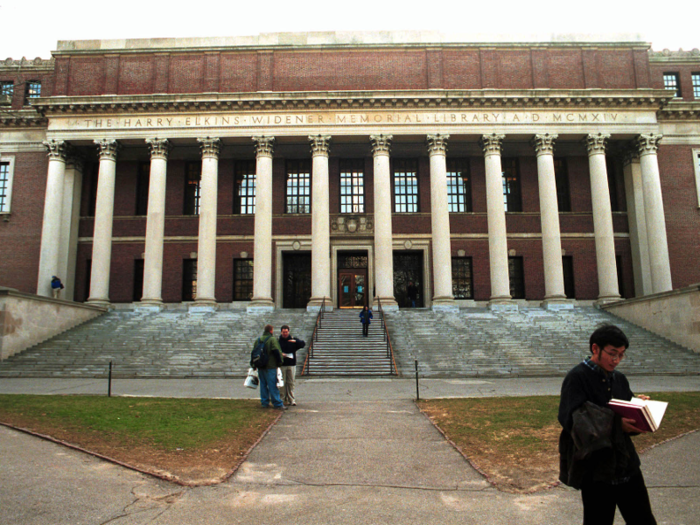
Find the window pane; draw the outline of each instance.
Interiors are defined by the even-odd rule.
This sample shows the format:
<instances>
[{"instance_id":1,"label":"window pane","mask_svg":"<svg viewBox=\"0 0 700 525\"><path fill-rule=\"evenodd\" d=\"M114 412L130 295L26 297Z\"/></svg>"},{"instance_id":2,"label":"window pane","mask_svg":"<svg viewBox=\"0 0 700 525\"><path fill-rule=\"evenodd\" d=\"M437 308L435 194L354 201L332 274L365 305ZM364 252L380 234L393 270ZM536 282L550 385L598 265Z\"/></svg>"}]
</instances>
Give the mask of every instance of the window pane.
<instances>
[{"instance_id":1,"label":"window pane","mask_svg":"<svg viewBox=\"0 0 700 525\"><path fill-rule=\"evenodd\" d=\"M254 161L243 161L236 163L236 187L235 194L234 213L247 214L255 214L256 186L256 166Z\"/></svg>"},{"instance_id":2,"label":"window pane","mask_svg":"<svg viewBox=\"0 0 700 525\"><path fill-rule=\"evenodd\" d=\"M473 299L472 261L472 257L463 257L459 258L455 257L452 261L453 294L455 299Z\"/></svg>"},{"instance_id":3,"label":"window pane","mask_svg":"<svg viewBox=\"0 0 700 525\"><path fill-rule=\"evenodd\" d=\"M700 99L700 73L692 73L692 81L693 95L695 99Z\"/></svg>"},{"instance_id":4,"label":"window pane","mask_svg":"<svg viewBox=\"0 0 700 525\"><path fill-rule=\"evenodd\" d=\"M341 187L340 202L340 213L364 213L364 160L359 160L345 160L341 161L340 174L340 183Z\"/></svg>"},{"instance_id":5,"label":"window pane","mask_svg":"<svg viewBox=\"0 0 700 525\"><path fill-rule=\"evenodd\" d=\"M25 100L25 104L29 103L31 99L36 98L41 96L41 83L37 81L29 81L26 83Z\"/></svg>"},{"instance_id":6,"label":"window pane","mask_svg":"<svg viewBox=\"0 0 700 525\"><path fill-rule=\"evenodd\" d=\"M505 211L510 212L522 212L521 190L520 186L519 169L517 159L502 159L503 177L503 194Z\"/></svg>"},{"instance_id":7,"label":"window pane","mask_svg":"<svg viewBox=\"0 0 700 525\"><path fill-rule=\"evenodd\" d=\"M234 259L234 292L233 301L247 301L251 299L253 295L253 259Z\"/></svg>"},{"instance_id":8,"label":"window pane","mask_svg":"<svg viewBox=\"0 0 700 525\"><path fill-rule=\"evenodd\" d=\"M393 161L394 197L394 212L399 213L418 213L418 187L417 164L415 160L398 159Z\"/></svg>"},{"instance_id":9,"label":"window pane","mask_svg":"<svg viewBox=\"0 0 700 525\"><path fill-rule=\"evenodd\" d=\"M471 212L471 190L468 159L448 159L447 164L448 212L456 213Z\"/></svg>"},{"instance_id":10,"label":"window pane","mask_svg":"<svg viewBox=\"0 0 700 525\"><path fill-rule=\"evenodd\" d=\"M508 257L509 267L510 292L513 299L525 299L524 279L523 262L523 257Z\"/></svg>"},{"instance_id":11,"label":"window pane","mask_svg":"<svg viewBox=\"0 0 700 525\"><path fill-rule=\"evenodd\" d=\"M185 259L183 262L183 301L194 301L197 293L197 259Z\"/></svg>"},{"instance_id":12,"label":"window pane","mask_svg":"<svg viewBox=\"0 0 700 525\"><path fill-rule=\"evenodd\" d=\"M0 212L5 212L9 210L9 203L8 199L9 187L9 162L2 162L0 165Z\"/></svg>"},{"instance_id":13,"label":"window pane","mask_svg":"<svg viewBox=\"0 0 700 525\"><path fill-rule=\"evenodd\" d=\"M184 215L199 215L200 207L201 175L201 163L197 162L191 162L186 165L186 185L185 192Z\"/></svg>"},{"instance_id":14,"label":"window pane","mask_svg":"<svg viewBox=\"0 0 700 525\"><path fill-rule=\"evenodd\" d=\"M680 84L680 78L678 73L673 72L671 73L664 73L663 78L664 82L664 86L666 89L675 90L675 97L681 97Z\"/></svg>"},{"instance_id":15,"label":"window pane","mask_svg":"<svg viewBox=\"0 0 700 525\"><path fill-rule=\"evenodd\" d=\"M310 184L311 170L309 161L287 161L287 176L286 193L287 193L285 213L305 214L310 212L311 203Z\"/></svg>"}]
</instances>

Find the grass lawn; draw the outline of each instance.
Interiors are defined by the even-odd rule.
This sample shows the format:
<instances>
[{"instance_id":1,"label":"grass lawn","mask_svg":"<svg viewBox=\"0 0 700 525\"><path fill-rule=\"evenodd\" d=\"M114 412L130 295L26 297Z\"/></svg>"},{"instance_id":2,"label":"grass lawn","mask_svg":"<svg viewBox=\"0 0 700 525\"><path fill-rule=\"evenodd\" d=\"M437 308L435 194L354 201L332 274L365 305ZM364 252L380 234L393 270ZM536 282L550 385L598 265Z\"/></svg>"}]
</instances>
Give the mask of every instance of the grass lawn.
<instances>
[{"instance_id":1,"label":"grass lawn","mask_svg":"<svg viewBox=\"0 0 700 525\"><path fill-rule=\"evenodd\" d=\"M502 490L516 492L530 492L550 486L558 480L558 440L561 428L557 420L559 396L534 396L530 397L445 399L419 401L418 406L473 464L483 472ZM669 405L660 428L657 432L644 434L634 438L637 449L642 451L667 440L700 428L700 392L680 393L648 393L653 399L668 401Z\"/></svg>"},{"instance_id":2,"label":"grass lawn","mask_svg":"<svg viewBox=\"0 0 700 525\"><path fill-rule=\"evenodd\" d=\"M0 422L30 430L114 459L148 472L158 473L185 483L202 484L214 482L225 478L240 462L250 448L280 415L278 411L261 409L258 400L192 399L74 396L0 395Z\"/></svg>"}]
</instances>

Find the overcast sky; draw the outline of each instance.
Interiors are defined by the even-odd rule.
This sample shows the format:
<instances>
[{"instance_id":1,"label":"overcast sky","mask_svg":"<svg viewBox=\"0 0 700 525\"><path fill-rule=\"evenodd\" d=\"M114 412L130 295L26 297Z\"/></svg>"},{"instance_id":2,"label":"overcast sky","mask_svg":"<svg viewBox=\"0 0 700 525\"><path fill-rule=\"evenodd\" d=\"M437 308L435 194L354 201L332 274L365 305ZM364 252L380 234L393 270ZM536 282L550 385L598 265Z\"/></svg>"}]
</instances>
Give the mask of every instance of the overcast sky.
<instances>
[{"instance_id":1,"label":"overcast sky","mask_svg":"<svg viewBox=\"0 0 700 525\"><path fill-rule=\"evenodd\" d=\"M59 40L150 38L172 37L245 36L277 32L342 31L423 30L465 35L466 40L483 41L493 34L507 35L519 41L549 40L552 34L633 34L650 43L655 50L700 48L700 32L696 31L700 9L694 2L660 2L656 0L591 0L572 2L565 0L498 0L471 2L467 0L390 1L384 0L287 0L172 2L145 0L52 0L0 0L0 58L49 58Z\"/></svg>"}]
</instances>

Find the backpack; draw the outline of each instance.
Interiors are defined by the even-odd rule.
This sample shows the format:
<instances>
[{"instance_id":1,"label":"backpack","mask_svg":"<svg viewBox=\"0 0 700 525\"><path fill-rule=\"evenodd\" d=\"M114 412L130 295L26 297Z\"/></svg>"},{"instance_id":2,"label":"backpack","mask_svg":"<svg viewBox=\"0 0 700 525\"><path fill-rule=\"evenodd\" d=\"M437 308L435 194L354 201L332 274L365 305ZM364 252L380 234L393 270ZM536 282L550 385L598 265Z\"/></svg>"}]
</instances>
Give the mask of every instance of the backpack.
<instances>
[{"instance_id":1,"label":"backpack","mask_svg":"<svg viewBox=\"0 0 700 525\"><path fill-rule=\"evenodd\" d=\"M269 338L269 337L263 341L261 336L256 342L255 346L251 353L250 366L255 369L265 369L268 363L269 357L265 349L265 345Z\"/></svg>"}]
</instances>

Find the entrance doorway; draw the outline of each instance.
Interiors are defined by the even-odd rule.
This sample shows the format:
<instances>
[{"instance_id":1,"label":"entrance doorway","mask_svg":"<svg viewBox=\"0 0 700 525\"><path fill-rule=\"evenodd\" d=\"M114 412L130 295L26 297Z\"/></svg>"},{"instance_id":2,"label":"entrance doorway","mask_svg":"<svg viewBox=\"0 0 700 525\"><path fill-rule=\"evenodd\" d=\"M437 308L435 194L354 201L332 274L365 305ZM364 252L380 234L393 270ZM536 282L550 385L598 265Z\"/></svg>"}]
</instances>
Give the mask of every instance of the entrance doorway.
<instances>
[{"instance_id":1,"label":"entrance doorway","mask_svg":"<svg viewBox=\"0 0 700 525\"><path fill-rule=\"evenodd\" d=\"M409 252L405 251L393 253L394 289L395 298L399 306L403 308L411 307L411 301L408 296L408 286L411 281L417 289L416 307L424 307L423 286L423 252L419 251Z\"/></svg>"},{"instance_id":2,"label":"entrance doorway","mask_svg":"<svg viewBox=\"0 0 700 525\"><path fill-rule=\"evenodd\" d=\"M311 296L311 253L283 253L283 308L306 308Z\"/></svg>"},{"instance_id":3,"label":"entrance doorway","mask_svg":"<svg viewBox=\"0 0 700 525\"><path fill-rule=\"evenodd\" d=\"M338 254L338 308L360 308L368 304L369 298L367 288L368 257L366 252L342 252Z\"/></svg>"}]
</instances>

